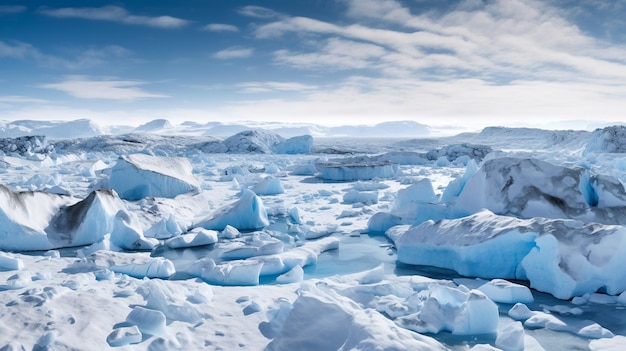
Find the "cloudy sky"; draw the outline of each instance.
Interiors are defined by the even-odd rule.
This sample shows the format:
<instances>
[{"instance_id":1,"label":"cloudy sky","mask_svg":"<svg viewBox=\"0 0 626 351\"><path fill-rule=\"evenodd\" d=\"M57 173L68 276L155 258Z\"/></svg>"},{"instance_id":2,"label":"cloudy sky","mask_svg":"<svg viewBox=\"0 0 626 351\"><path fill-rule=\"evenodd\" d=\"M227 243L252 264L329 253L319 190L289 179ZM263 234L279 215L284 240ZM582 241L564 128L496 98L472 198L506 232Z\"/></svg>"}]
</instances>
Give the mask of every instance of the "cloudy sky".
<instances>
[{"instance_id":1,"label":"cloudy sky","mask_svg":"<svg viewBox=\"0 0 626 351\"><path fill-rule=\"evenodd\" d=\"M90 118L105 124L137 124L164 117L177 124L186 120L231 122L248 120L306 122L325 124L369 124L393 120L411 120L435 126L466 126L472 130L487 125L547 125L551 122L577 120L626 121L626 1L582 0L457 0L269 0L256 2L235 0L147 1L108 2L58 0L49 2L4 0L0 6L0 120Z\"/></svg>"}]
</instances>

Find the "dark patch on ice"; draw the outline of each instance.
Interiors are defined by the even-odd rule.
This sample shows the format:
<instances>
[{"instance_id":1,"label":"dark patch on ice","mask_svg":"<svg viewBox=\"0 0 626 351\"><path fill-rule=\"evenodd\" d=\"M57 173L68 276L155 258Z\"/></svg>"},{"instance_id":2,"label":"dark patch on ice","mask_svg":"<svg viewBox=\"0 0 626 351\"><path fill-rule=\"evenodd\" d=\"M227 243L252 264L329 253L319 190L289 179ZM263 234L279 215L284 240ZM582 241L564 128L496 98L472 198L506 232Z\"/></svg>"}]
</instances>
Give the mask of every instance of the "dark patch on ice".
<instances>
[{"instance_id":1,"label":"dark patch on ice","mask_svg":"<svg viewBox=\"0 0 626 351\"><path fill-rule=\"evenodd\" d=\"M50 241L55 244L73 245L74 234L83 222L85 217L99 193L106 196L115 196L112 190L106 190L97 190L92 192L83 200L73 205L64 207L52 218L49 225L45 230Z\"/></svg>"}]
</instances>

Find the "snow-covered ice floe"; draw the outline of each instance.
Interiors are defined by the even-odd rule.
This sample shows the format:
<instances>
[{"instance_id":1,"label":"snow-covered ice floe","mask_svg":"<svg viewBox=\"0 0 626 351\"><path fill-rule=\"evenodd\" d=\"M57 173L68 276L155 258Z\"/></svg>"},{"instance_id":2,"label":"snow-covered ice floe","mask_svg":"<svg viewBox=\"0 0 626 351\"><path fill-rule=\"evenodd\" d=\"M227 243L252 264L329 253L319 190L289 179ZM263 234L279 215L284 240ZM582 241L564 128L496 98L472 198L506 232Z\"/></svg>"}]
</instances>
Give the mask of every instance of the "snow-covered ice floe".
<instances>
[{"instance_id":1,"label":"snow-covered ice floe","mask_svg":"<svg viewBox=\"0 0 626 351\"><path fill-rule=\"evenodd\" d=\"M470 216L451 220L427 221L415 227L394 227L387 232L396 244L399 262L416 265L428 265L452 269L464 275L486 278L504 278L528 280L533 288L550 293L559 298L566 299L604 289L610 294L616 295L626 290L626 272L622 269L626 263L626 227L583 222L575 220L538 218L526 219L497 215L485 210Z\"/></svg>"}]
</instances>

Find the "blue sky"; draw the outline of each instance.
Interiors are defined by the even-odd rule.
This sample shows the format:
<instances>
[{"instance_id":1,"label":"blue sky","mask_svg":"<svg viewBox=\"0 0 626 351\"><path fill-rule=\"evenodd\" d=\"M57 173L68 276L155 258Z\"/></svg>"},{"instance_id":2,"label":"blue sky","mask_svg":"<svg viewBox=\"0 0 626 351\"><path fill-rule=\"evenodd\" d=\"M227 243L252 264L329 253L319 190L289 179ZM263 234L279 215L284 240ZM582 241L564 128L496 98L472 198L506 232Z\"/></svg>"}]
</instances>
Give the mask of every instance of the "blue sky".
<instances>
[{"instance_id":1,"label":"blue sky","mask_svg":"<svg viewBox=\"0 0 626 351\"><path fill-rule=\"evenodd\" d=\"M370 124L392 120L411 120L435 126L465 126L476 129L486 125L546 125L551 122L578 120L626 121L626 2L620 1L582 0L465 0L314 0L306 1L274 0L255 2L234 0L154 1L59 1L49 2L6 0L0 6L0 120L90 118L104 124L140 124L156 118L166 118L175 123L191 120L201 122L269 121L332 124Z\"/></svg>"}]
</instances>

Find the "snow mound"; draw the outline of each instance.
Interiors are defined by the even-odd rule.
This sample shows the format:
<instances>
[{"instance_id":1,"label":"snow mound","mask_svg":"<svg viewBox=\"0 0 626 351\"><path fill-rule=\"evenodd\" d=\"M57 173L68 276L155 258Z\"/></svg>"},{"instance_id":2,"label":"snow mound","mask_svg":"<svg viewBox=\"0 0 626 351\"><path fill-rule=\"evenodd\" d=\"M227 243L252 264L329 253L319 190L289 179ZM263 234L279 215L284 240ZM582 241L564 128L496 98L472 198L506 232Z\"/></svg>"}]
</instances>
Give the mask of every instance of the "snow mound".
<instances>
[{"instance_id":1,"label":"snow mound","mask_svg":"<svg viewBox=\"0 0 626 351\"><path fill-rule=\"evenodd\" d=\"M253 260L240 260L225 262L217 265L212 259L203 259L193 265L191 273L197 275L207 282L211 284L226 286L252 286L259 285L259 276L264 263Z\"/></svg>"},{"instance_id":2,"label":"snow mound","mask_svg":"<svg viewBox=\"0 0 626 351\"><path fill-rule=\"evenodd\" d=\"M448 331L453 334L460 335L493 334L497 331L499 316L497 305L481 292L477 290L465 291L441 285L435 285L428 290L418 312L397 318L396 323L405 328L421 333L438 333L442 331Z\"/></svg>"},{"instance_id":3,"label":"snow mound","mask_svg":"<svg viewBox=\"0 0 626 351\"><path fill-rule=\"evenodd\" d=\"M185 248L203 246L207 245L214 244L218 241L218 232L213 230L206 230L202 228L196 228L188 233L170 238L165 241L165 245L173 249Z\"/></svg>"},{"instance_id":4,"label":"snow mound","mask_svg":"<svg viewBox=\"0 0 626 351\"><path fill-rule=\"evenodd\" d=\"M137 278L160 278L164 279L168 278L176 272L174 265L170 260L160 257L151 257L147 255L140 255L132 253L115 252L100 250L86 257L85 260L100 269L107 269L114 272L128 275Z\"/></svg>"},{"instance_id":5,"label":"snow mound","mask_svg":"<svg viewBox=\"0 0 626 351\"><path fill-rule=\"evenodd\" d=\"M510 304L523 303L531 303L535 301L529 288L525 286L509 282L502 279L495 279L481 286L477 289L484 293L487 296L494 302Z\"/></svg>"},{"instance_id":6,"label":"snow mound","mask_svg":"<svg viewBox=\"0 0 626 351\"><path fill-rule=\"evenodd\" d=\"M231 204L218 209L211 217L204 222L201 226L207 229L222 231L229 225L239 230L260 229L268 225L269 223L266 210L261 199L252 191L247 189L242 192L239 200Z\"/></svg>"},{"instance_id":7,"label":"snow mound","mask_svg":"<svg viewBox=\"0 0 626 351\"><path fill-rule=\"evenodd\" d=\"M398 328L395 323L373 309L364 309L349 298L340 295L320 284L316 286L305 285L294 303L283 307L266 322L260 324L259 328L265 336L272 340L264 350L371 350L445 350L445 347L432 338ZM324 318L311 318L311 316L324 316Z\"/></svg>"},{"instance_id":8,"label":"snow mound","mask_svg":"<svg viewBox=\"0 0 626 351\"><path fill-rule=\"evenodd\" d=\"M582 168L569 168L534 159L504 157L486 161L476 173L472 175L460 192L455 206L460 214L468 215L479 211L484 208L498 214L512 215L524 218L538 217L559 218L572 218L609 224L625 224L626 218L622 215L626 207L626 191L623 184L613 177L595 174Z\"/></svg>"},{"instance_id":9,"label":"snow mound","mask_svg":"<svg viewBox=\"0 0 626 351\"><path fill-rule=\"evenodd\" d=\"M626 227L582 222L576 220L536 218L526 220L496 215L488 211L483 211L471 216L452 220L428 221L392 237L396 245L399 262L416 265L427 265L451 269L467 276L528 280L532 288L549 293L560 299L566 299L604 289L610 294L616 295L626 290L626 273L622 268L626 263Z\"/></svg>"},{"instance_id":10,"label":"snow mound","mask_svg":"<svg viewBox=\"0 0 626 351\"><path fill-rule=\"evenodd\" d=\"M120 157L111 171L111 175L109 180L111 188L115 189L123 199L134 201L147 197L167 197L171 198L181 194L199 190L199 183L192 174L192 167L187 159L176 157L160 157L141 154L134 154Z\"/></svg>"},{"instance_id":11,"label":"snow mound","mask_svg":"<svg viewBox=\"0 0 626 351\"><path fill-rule=\"evenodd\" d=\"M259 195L276 195L281 194L285 192L285 190L281 182L278 178L272 176L268 176L260 181L260 182L254 185L251 190Z\"/></svg>"},{"instance_id":12,"label":"snow mound","mask_svg":"<svg viewBox=\"0 0 626 351\"><path fill-rule=\"evenodd\" d=\"M166 119L156 119L139 126L134 129L133 132L148 132L159 131L159 130L172 128L172 124Z\"/></svg>"},{"instance_id":13,"label":"snow mound","mask_svg":"<svg viewBox=\"0 0 626 351\"><path fill-rule=\"evenodd\" d=\"M257 256L261 256L275 254L283 252L283 242L277 239L272 237L268 234L263 232L256 232L245 236L244 238L225 244L221 246L222 251L220 255L221 259L229 260L244 259Z\"/></svg>"},{"instance_id":14,"label":"snow mound","mask_svg":"<svg viewBox=\"0 0 626 351\"><path fill-rule=\"evenodd\" d=\"M619 126L617 125L595 130L592 134L582 155L587 155L593 153L626 153L626 126Z\"/></svg>"},{"instance_id":15,"label":"snow mound","mask_svg":"<svg viewBox=\"0 0 626 351\"><path fill-rule=\"evenodd\" d=\"M305 267L316 263L320 254L327 251L339 249L340 239L333 237L326 237L321 239L312 241L307 241L301 246L283 252L270 255L254 257L253 260L262 262L264 264L260 273L262 276L267 275L275 275L284 274L296 267L296 266Z\"/></svg>"},{"instance_id":16,"label":"snow mound","mask_svg":"<svg viewBox=\"0 0 626 351\"><path fill-rule=\"evenodd\" d=\"M0 271L3 270L20 270L24 268L24 264L22 260L18 258L10 256L10 254L4 253L0 253Z\"/></svg>"}]
</instances>

